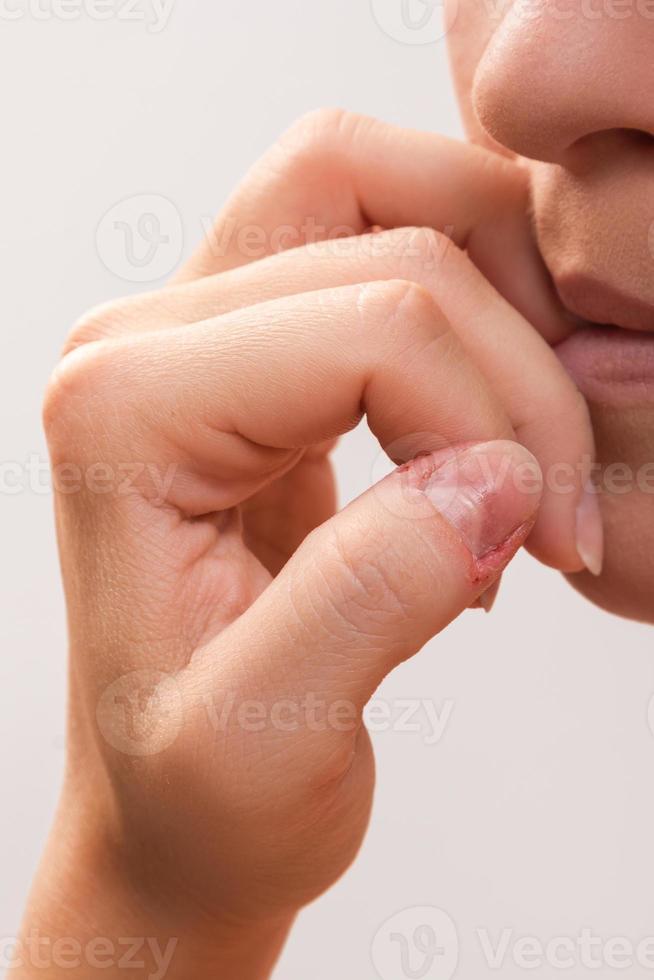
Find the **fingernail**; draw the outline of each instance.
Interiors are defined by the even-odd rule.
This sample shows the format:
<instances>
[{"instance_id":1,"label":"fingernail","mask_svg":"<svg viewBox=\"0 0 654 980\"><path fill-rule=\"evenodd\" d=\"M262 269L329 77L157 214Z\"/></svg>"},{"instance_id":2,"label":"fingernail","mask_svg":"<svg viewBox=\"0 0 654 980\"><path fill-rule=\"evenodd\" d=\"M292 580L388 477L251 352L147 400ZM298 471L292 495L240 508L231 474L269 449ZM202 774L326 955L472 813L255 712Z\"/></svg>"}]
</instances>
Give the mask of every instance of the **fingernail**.
<instances>
[{"instance_id":1,"label":"fingernail","mask_svg":"<svg viewBox=\"0 0 654 980\"><path fill-rule=\"evenodd\" d=\"M591 484L583 492L576 514L576 545L579 556L587 569L595 576L601 575L603 566L604 544L604 537L603 526L598 496Z\"/></svg>"},{"instance_id":2,"label":"fingernail","mask_svg":"<svg viewBox=\"0 0 654 980\"><path fill-rule=\"evenodd\" d=\"M478 598L471 608L478 608L482 609L488 614L491 612L495 604L499 591L501 583L501 578L500 578Z\"/></svg>"},{"instance_id":3,"label":"fingernail","mask_svg":"<svg viewBox=\"0 0 654 980\"><path fill-rule=\"evenodd\" d=\"M447 460L428 473L423 491L432 504L456 530L475 558L479 560L498 549L528 522L533 522L540 500L540 472L537 461L524 447L510 441L499 441L468 447L450 456ZM531 477L531 490L526 490L524 481L518 478L520 468L528 469ZM538 476L537 485L534 489L534 475Z\"/></svg>"}]
</instances>

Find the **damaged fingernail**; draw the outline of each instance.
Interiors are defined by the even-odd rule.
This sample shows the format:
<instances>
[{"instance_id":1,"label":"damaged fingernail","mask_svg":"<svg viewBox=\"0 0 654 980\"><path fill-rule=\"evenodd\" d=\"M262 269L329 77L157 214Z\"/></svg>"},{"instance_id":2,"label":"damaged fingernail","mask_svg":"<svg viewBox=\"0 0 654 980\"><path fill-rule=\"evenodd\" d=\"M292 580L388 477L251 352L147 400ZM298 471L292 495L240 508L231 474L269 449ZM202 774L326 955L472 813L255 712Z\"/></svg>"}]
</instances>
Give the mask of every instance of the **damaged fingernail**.
<instances>
[{"instance_id":1,"label":"damaged fingernail","mask_svg":"<svg viewBox=\"0 0 654 980\"><path fill-rule=\"evenodd\" d=\"M499 441L466 447L449 455L447 460L430 472L422 490L435 508L455 529L474 557L479 560L499 548L524 525L534 520L540 500L540 492L526 492L517 476L521 467L529 467L532 474L539 471L534 457L521 445L507 441Z\"/></svg>"}]
</instances>

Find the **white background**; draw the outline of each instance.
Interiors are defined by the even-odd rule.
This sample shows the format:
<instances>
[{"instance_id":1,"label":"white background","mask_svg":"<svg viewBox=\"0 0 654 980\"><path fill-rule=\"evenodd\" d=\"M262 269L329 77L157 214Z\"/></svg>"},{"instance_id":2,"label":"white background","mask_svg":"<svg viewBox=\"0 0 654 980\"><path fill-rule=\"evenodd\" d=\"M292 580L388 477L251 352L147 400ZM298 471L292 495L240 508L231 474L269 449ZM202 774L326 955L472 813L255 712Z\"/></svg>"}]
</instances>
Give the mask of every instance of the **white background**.
<instances>
[{"instance_id":1,"label":"white background","mask_svg":"<svg viewBox=\"0 0 654 980\"><path fill-rule=\"evenodd\" d=\"M385 732L375 736L380 776L370 835L354 868L329 894L303 913L275 975L282 980L370 980L377 976L371 958L373 938L384 921L402 909L435 905L449 913L458 933L459 977L497 976L484 960L475 930L487 929L495 942L503 929L547 940L590 928L605 939L622 935L635 942L654 934L654 743L646 713L654 687L651 631L596 611L554 574L521 555L507 576L495 613L470 612L386 683L379 696L453 702L442 741L428 746L420 733ZM1 461L24 464L32 454L44 456L39 414L41 392L69 325L88 305L143 287L120 278L98 255L95 231L108 208L137 194L164 195L180 212L187 253L242 173L296 116L319 105L340 105L403 124L460 135L443 42L410 45L382 30L377 20L396 17L400 0L378 0L376 20L367 0L178 0L164 29L155 34L144 20L39 19L24 0L7 0L2 19L2 242ZM27 486L13 494L4 483L0 494L2 630L1 682L0 937L14 934L56 800L63 761L66 639L49 495ZM343 500L368 486L377 451L363 430L346 440L337 453ZM403 980L397 943L388 941L380 967L383 980ZM591 975L645 977L654 972L637 966L619 972L606 966ZM449 973L438 965L422 974L416 950L412 975L447 980ZM508 955L500 974L506 979L524 976ZM556 975L551 966L529 971L535 978ZM149 0L141 0L140 12L153 21ZM586 976L582 966L565 975ZM8 8L22 14L8 21Z\"/></svg>"}]
</instances>

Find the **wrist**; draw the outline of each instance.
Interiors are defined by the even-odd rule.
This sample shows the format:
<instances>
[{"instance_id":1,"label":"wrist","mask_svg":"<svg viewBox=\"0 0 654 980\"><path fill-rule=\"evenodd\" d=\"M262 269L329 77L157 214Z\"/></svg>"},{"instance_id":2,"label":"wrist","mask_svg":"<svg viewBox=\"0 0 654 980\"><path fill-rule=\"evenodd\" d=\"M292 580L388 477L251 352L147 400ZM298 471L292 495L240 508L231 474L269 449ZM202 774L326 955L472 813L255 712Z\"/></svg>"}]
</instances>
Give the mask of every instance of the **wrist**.
<instances>
[{"instance_id":1,"label":"wrist","mask_svg":"<svg viewBox=\"0 0 654 980\"><path fill-rule=\"evenodd\" d=\"M107 980L125 976L127 967L134 980L180 980L217 976L247 980L262 980L269 977L294 919L293 914L250 922L207 914L193 903L184 901L180 896L158 892L155 882L147 899L124 864L121 848L106 841L106 835L89 828L94 822L71 818L70 808L61 807L32 890L20 936L9 954L11 980L90 980L97 975ZM143 880L143 868L136 877Z\"/></svg>"}]
</instances>

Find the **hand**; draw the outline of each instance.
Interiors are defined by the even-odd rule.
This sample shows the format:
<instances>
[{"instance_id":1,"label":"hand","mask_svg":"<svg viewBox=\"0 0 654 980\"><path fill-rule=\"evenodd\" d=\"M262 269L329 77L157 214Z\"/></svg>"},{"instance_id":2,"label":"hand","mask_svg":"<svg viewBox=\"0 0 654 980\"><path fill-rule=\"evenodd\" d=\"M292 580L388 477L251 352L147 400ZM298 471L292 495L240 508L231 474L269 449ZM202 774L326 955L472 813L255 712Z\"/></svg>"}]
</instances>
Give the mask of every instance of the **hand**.
<instances>
[{"instance_id":1,"label":"hand","mask_svg":"<svg viewBox=\"0 0 654 980\"><path fill-rule=\"evenodd\" d=\"M566 329L530 243L522 172L508 161L473 148L339 113L321 113L300 122L256 167L219 218L213 237L169 288L93 310L76 328L48 389L44 415L55 474L71 462L85 475L78 491L57 494L57 521L70 624L71 686L68 768L59 814L27 914L26 927L47 935L176 937L168 978L208 975L266 977L298 909L328 887L353 860L367 825L374 777L372 753L360 713L384 676L496 584L505 565L524 541L541 560L570 572L581 568L578 511L585 513L581 536L597 545L597 525L580 502L594 447L585 405L530 319L550 341ZM363 416L399 469L337 515L329 449ZM281 226L305 237L308 217L319 241L285 240L300 247L247 261L239 230L255 228L269 251ZM559 463L573 474L568 494L541 487L541 477ZM347 226L348 239L326 240L337 226ZM54 965L38 977L71 976ZM469 258L491 274L509 303ZM87 957L78 975L96 975ZM396 230L365 234L372 224ZM18 977L35 976L27 963Z\"/></svg>"}]
</instances>

